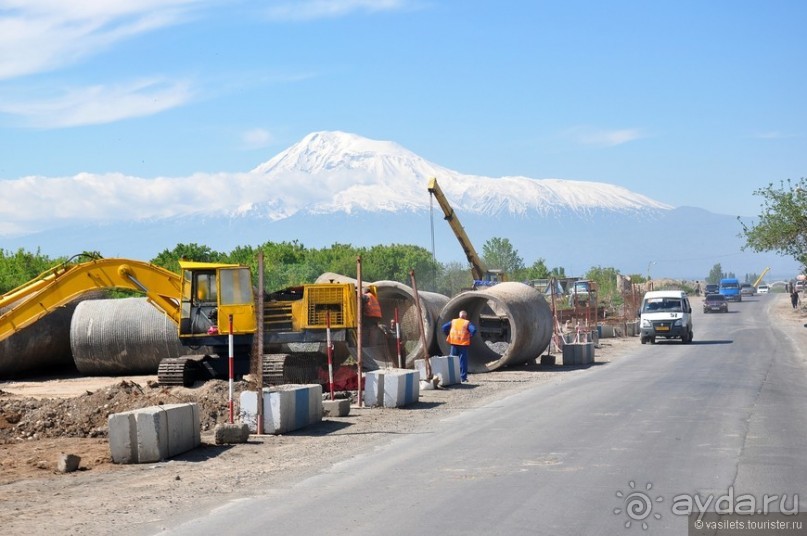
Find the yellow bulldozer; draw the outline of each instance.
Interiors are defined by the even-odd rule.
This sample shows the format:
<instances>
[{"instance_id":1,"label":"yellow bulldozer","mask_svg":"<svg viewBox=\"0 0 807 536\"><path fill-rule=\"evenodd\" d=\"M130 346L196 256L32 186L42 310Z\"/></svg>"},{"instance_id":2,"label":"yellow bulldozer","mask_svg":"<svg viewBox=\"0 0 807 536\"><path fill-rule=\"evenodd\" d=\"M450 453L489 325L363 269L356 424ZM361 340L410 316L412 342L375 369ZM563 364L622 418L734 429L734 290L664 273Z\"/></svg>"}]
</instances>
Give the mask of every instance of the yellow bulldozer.
<instances>
[{"instance_id":1,"label":"yellow bulldozer","mask_svg":"<svg viewBox=\"0 0 807 536\"><path fill-rule=\"evenodd\" d=\"M205 353L162 359L158 369L158 379L161 384L189 385L198 379L228 377L231 335L234 372L239 377L250 371L250 357L258 333L257 298L249 268L243 265L180 261L181 275L152 264L135 260L94 258L86 262L61 264L0 297L0 342L11 336L62 306L90 292L100 289L129 289L145 294L147 300L176 324L178 337L183 346L209 350ZM261 368L265 384L317 382L319 368L326 364L326 338L330 335L335 366L344 362L355 348L357 322L356 289L353 283L318 283L297 286L265 294Z\"/></svg>"}]
</instances>

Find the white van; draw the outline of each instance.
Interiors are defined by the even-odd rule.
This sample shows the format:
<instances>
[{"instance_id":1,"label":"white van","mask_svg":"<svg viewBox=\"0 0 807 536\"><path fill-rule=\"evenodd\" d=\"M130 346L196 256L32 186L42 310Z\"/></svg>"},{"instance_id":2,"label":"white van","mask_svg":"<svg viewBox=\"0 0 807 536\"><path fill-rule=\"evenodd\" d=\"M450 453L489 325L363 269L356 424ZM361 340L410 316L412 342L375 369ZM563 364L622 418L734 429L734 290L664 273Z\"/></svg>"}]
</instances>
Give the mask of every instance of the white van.
<instances>
[{"instance_id":1,"label":"white van","mask_svg":"<svg viewBox=\"0 0 807 536\"><path fill-rule=\"evenodd\" d=\"M692 311L688 296L684 291L650 291L645 294L639 313L640 321L640 339L642 344L649 342L653 345L656 341L656 337L663 337L667 339L679 338L683 343L689 343L693 340L692 317Z\"/></svg>"}]
</instances>

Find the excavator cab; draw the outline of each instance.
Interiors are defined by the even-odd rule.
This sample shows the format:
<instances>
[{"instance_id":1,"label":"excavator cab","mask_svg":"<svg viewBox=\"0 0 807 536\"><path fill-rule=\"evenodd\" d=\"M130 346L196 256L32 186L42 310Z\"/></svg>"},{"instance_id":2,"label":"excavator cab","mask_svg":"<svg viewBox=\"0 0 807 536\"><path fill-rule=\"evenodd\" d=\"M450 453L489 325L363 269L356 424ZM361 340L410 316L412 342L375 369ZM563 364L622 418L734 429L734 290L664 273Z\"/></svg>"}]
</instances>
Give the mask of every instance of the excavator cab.
<instances>
[{"instance_id":1,"label":"excavator cab","mask_svg":"<svg viewBox=\"0 0 807 536\"><path fill-rule=\"evenodd\" d=\"M253 335L256 331L255 301L249 268L243 266L181 261L182 277L179 335L187 344L191 339L201 344L217 344L203 339L230 334L230 318L232 317L232 335Z\"/></svg>"}]
</instances>

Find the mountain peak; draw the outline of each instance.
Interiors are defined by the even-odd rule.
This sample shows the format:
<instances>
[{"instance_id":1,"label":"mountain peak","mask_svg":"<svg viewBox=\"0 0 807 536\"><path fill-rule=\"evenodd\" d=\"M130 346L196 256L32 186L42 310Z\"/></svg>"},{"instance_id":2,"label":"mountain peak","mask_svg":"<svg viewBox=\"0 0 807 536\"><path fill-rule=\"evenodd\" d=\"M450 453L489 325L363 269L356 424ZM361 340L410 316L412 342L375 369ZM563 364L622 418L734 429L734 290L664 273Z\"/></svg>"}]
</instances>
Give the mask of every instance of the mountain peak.
<instances>
[{"instance_id":1,"label":"mountain peak","mask_svg":"<svg viewBox=\"0 0 807 536\"><path fill-rule=\"evenodd\" d=\"M308 134L299 142L252 170L256 174L282 185L296 186L298 190L301 184L317 184L317 192L309 192L307 211L317 213L365 211L371 212L422 209L427 208L429 200L425 192L429 178L437 177L443 191L455 209L491 215L500 214L557 213L566 210L585 213L596 210L633 211L668 209L672 207L614 185L593 182L517 177L491 178L461 174L430 162L394 142L373 140L354 134L338 131L321 131Z\"/></svg>"}]
</instances>

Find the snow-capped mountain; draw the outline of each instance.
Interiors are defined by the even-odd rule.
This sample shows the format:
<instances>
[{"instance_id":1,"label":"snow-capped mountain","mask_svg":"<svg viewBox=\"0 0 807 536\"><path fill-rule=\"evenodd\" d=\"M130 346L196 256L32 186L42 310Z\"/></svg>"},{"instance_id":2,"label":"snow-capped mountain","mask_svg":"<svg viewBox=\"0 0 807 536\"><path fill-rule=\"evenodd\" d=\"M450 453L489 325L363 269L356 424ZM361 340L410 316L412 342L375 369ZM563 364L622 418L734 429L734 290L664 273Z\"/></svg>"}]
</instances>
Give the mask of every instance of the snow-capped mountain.
<instances>
[{"instance_id":1,"label":"snow-capped mountain","mask_svg":"<svg viewBox=\"0 0 807 536\"><path fill-rule=\"evenodd\" d=\"M618 186L602 183L553 179L536 180L525 177L509 177L493 178L461 174L428 161L393 142L372 140L344 132L316 132L310 134L298 143L252 170L251 173L260 175L283 191L293 190L299 195L301 188L311 197L305 212L324 214L336 212L351 213L356 210L395 212L428 208L429 198L423 194L429 177L437 177L441 188L456 209L489 216L536 213L545 214L568 210L586 212L594 210L637 211L652 209L668 209L672 207Z\"/></svg>"},{"instance_id":2,"label":"snow-capped mountain","mask_svg":"<svg viewBox=\"0 0 807 536\"><path fill-rule=\"evenodd\" d=\"M431 250L439 262L466 261L460 246L427 190L429 178L435 177L480 254L486 241L494 237L508 238L527 265L543 258L549 267L565 267L567 275L580 275L593 266L612 266L626 273L645 273L652 264L654 272L671 277L704 278L715 263L736 274L759 273L765 266L786 266L787 273L795 273L797 263L774 256L743 252L736 218L693 208L673 207L621 187L605 183L520 177L493 178L462 174L430 162L393 142L372 140L344 132L315 132L254 169L240 173L195 174L189 177L146 179L115 174L55 178L29 177L7 182L0 204L0 248L11 250L19 247L53 256L70 255L83 251L98 251L108 257L126 257L147 260L180 243L198 243L226 253L238 246L297 240L307 247L318 248L340 243L364 246L393 243L417 245Z\"/></svg>"}]
</instances>

